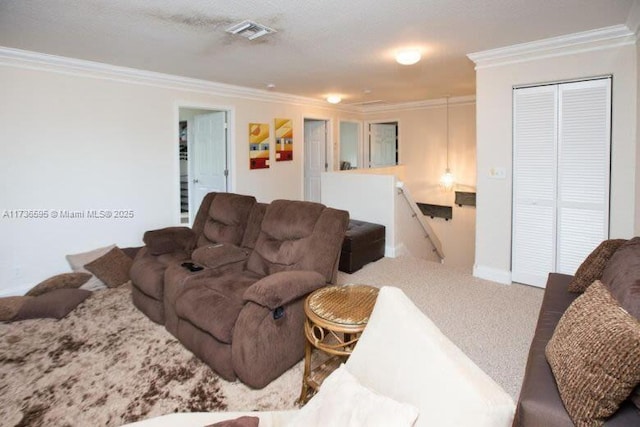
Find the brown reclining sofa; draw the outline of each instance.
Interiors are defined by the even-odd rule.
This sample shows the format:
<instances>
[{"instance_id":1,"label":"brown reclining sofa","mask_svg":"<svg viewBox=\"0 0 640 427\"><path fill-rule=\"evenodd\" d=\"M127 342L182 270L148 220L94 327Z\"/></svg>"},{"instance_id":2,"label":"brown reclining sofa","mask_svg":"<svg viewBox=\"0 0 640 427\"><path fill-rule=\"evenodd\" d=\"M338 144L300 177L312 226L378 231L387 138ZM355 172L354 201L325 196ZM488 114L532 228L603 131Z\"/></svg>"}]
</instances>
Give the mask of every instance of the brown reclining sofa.
<instances>
[{"instance_id":1,"label":"brown reclining sofa","mask_svg":"<svg viewBox=\"0 0 640 427\"><path fill-rule=\"evenodd\" d=\"M227 193L211 193L205 197L191 229L183 227L174 227L146 232L143 240L146 245L136 256L131 270L133 303L151 319L162 324L187 348L227 380L239 379L250 387L262 388L302 358L304 351L304 298L314 290L335 282L340 251L348 221L348 213L311 202L277 200L268 205L257 203L253 197ZM203 270L193 271L183 266L184 262L191 262Z\"/></svg>"}]
</instances>

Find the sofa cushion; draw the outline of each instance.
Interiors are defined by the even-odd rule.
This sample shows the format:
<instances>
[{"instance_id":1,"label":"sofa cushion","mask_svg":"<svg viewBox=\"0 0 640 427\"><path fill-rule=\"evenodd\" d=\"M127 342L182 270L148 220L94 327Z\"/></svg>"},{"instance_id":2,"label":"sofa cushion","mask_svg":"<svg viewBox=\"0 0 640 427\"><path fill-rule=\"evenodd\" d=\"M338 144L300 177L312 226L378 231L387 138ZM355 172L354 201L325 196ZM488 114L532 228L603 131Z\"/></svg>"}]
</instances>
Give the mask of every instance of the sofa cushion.
<instances>
[{"instance_id":1,"label":"sofa cushion","mask_svg":"<svg viewBox=\"0 0 640 427\"><path fill-rule=\"evenodd\" d=\"M582 263L577 270L567 289L571 292L583 292L596 280L601 279L604 270L607 264L619 247L627 241L626 239L610 239L604 241L593 250Z\"/></svg>"},{"instance_id":2,"label":"sofa cushion","mask_svg":"<svg viewBox=\"0 0 640 427\"><path fill-rule=\"evenodd\" d=\"M572 303L562 316L546 349L546 356L554 375L563 402L572 420L579 426L599 425L608 417L612 415L640 381L640 323L632 316L623 310L604 285L599 281L595 281L585 292Z\"/></svg>"},{"instance_id":3,"label":"sofa cushion","mask_svg":"<svg viewBox=\"0 0 640 427\"><path fill-rule=\"evenodd\" d=\"M348 222L348 212L327 208L320 204L311 202L276 200L269 205L264 217L260 234L247 264L247 269L263 276L282 271L295 270L303 270L316 271L324 276L327 282L334 282L339 250Z\"/></svg>"},{"instance_id":4,"label":"sofa cushion","mask_svg":"<svg viewBox=\"0 0 640 427\"><path fill-rule=\"evenodd\" d=\"M634 237L619 247L611 258L602 274L602 281L608 288L615 299L619 302L621 306L637 319L640 319L640 237Z\"/></svg>"},{"instance_id":5,"label":"sofa cushion","mask_svg":"<svg viewBox=\"0 0 640 427\"><path fill-rule=\"evenodd\" d=\"M179 293L176 299L176 313L179 318L186 320L198 328L207 332L221 342L229 344L232 340L233 329L238 316L244 305L243 296L246 289L259 279L256 275L248 274L229 273L222 276L195 278Z\"/></svg>"},{"instance_id":6,"label":"sofa cushion","mask_svg":"<svg viewBox=\"0 0 640 427\"><path fill-rule=\"evenodd\" d=\"M360 383L342 364L337 370L332 373L325 379L319 392L296 414L287 427L327 426L336 427L367 426L378 426L411 427L418 415L417 409L409 404L397 402L390 398L372 391L364 387Z\"/></svg>"},{"instance_id":7,"label":"sofa cushion","mask_svg":"<svg viewBox=\"0 0 640 427\"><path fill-rule=\"evenodd\" d=\"M230 193L217 193L213 199L209 208L208 215L205 221L203 229L203 233L198 240L198 246L202 246L212 242L219 243L229 243L235 245L240 245L246 228L248 219L252 209L256 202L254 197Z\"/></svg>"},{"instance_id":8,"label":"sofa cushion","mask_svg":"<svg viewBox=\"0 0 640 427\"><path fill-rule=\"evenodd\" d=\"M99 258L85 265L84 267L105 283L109 287L116 287L122 285L130 280L129 272L134 261L123 252L119 248L115 247Z\"/></svg>"},{"instance_id":9,"label":"sofa cushion","mask_svg":"<svg viewBox=\"0 0 640 427\"><path fill-rule=\"evenodd\" d=\"M346 365L347 369L367 388L401 402L407 403L417 407L419 414L415 426L462 427L511 427L514 413L514 403L510 396L446 337L426 315L422 313L400 289L389 287L382 287L368 323Z\"/></svg>"},{"instance_id":10,"label":"sofa cushion","mask_svg":"<svg viewBox=\"0 0 640 427\"><path fill-rule=\"evenodd\" d=\"M308 202L300 202L285 200L275 200L268 206L262 222L261 230L275 240L284 241L301 239L311 235L318 219L325 208L323 204Z\"/></svg>"},{"instance_id":11,"label":"sofa cushion","mask_svg":"<svg viewBox=\"0 0 640 427\"><path fill-rule=\"evenodd\" d=\"M277 272L302 268L300 263L310 249L311 237L317 222L325 207L318 203L282 200L275 200L267 208L261 226L261 231L247 265L248 269L260 275L265 276Z\"/></svg>"},{"instance_id":12,"label":"sofa cushion","mask_svg":"<svg viewBox=\"0 0 640 427\"><path fill-rule=\"evenodd\" d=\"M53 276L41 282L35 286L26 293L27 296L37 296L56 289L69 288L73 289L78 288L85 284L93 276L89 273L81 272L76 272L72 273L64 273Z\"/></svg>"}]
</instances>

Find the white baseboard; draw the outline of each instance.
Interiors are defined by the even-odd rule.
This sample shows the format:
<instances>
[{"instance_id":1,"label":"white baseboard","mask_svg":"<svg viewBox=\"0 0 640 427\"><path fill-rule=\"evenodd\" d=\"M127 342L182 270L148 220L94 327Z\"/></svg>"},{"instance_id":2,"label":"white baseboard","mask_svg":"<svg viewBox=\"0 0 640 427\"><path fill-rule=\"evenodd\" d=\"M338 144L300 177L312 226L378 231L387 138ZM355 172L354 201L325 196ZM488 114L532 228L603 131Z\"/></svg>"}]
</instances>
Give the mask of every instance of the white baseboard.
<instances>
[{"instance_id":1,"label":"white baseboard","mask_svg":"<svg viewBox=\"0 0 640 427\"><path fill-rule=\"evenodd\" d=\"M473 276L483 279L492 281L503 284L512 284L511 276L511 272L508 270L503 270L485 266L479 265L474 265L473 270Z\"/></svg>"}]
</instances>

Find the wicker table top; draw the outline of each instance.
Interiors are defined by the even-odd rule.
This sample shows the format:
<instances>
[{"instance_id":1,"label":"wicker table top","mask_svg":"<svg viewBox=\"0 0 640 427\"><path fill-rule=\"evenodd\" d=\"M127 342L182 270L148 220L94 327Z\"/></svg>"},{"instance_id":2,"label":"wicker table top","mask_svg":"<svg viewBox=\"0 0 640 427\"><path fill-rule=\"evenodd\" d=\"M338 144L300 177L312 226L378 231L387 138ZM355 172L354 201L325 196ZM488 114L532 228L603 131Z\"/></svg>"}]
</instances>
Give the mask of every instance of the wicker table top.
<instances>
[{"instance_id":1,"label":"wicker table top","mask_svg":"<svg viewBox=\"0 0 640 427\"><path fill-rule=\"evenodd\" d=\"M330 286L319 289L310 295L307 304L307 308L312 313L306 313L309 315L314 315L326 322L337 324L355 326L364 326L368 321L378 294L378 288L366 285L345 285L341 286Z\"/></svg>"}]
</instances>

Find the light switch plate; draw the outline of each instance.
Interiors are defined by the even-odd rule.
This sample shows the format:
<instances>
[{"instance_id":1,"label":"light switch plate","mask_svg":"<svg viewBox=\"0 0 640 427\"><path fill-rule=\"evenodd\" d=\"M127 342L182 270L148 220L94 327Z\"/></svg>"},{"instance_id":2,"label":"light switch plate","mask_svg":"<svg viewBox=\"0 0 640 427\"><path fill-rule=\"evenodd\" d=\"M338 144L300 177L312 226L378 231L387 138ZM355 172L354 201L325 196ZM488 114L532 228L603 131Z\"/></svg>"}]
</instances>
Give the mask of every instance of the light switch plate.
<instances>
[{"instance_id":1,"label":"light switch plate","mask_svg":"<svg viewBox=\"0 0 640 427\"><path fill-rule=\"evenodd\" d=\"M489 177L493 179L505 179L506 177L506 172L505 168L501 167L491 167L489 170Z\"/></svg>"}]
</instances>

